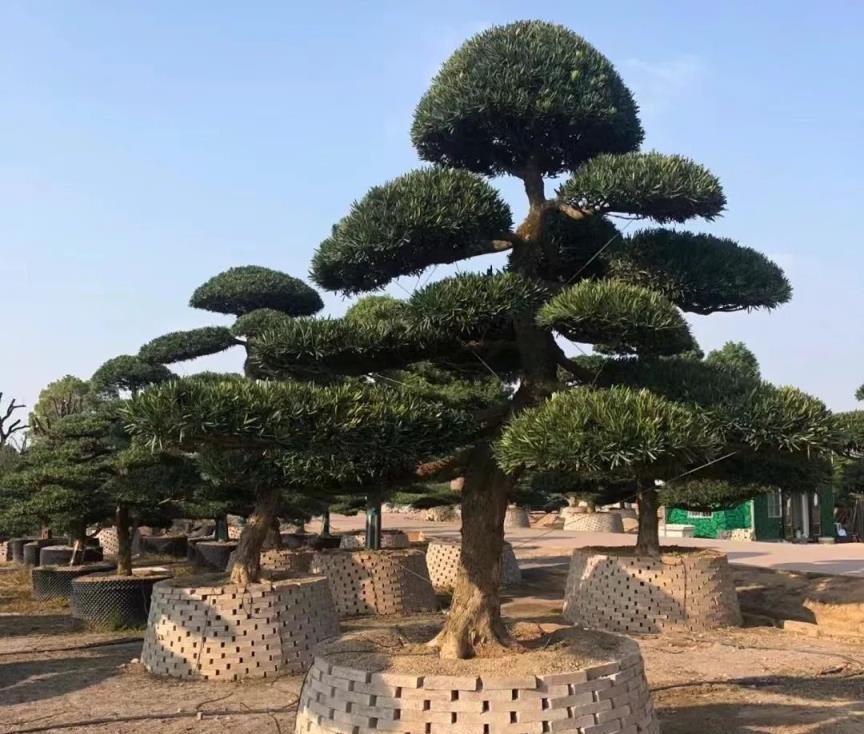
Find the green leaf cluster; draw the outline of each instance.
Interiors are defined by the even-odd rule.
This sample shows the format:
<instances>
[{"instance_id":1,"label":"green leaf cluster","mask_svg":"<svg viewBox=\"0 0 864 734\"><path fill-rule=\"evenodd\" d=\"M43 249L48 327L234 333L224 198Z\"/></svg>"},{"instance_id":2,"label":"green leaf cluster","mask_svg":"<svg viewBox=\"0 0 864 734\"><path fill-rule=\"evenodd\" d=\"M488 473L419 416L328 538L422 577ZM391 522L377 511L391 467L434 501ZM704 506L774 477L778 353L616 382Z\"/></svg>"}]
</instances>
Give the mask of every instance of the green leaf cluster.
<instances>
[{"instance_id":1,"label":"green leaf cluster","mask_svg":"<svg viewBox=\"0 0 864 734\"><path fill-rule=\"evenodd\" d=\"M142 360L155 364L169 364L193 359L221 352L239 343L228 328L224 327L211 326L198 328L190 330L172 332L156 338L141 347L138 355Z\"/></svg>"},{"instance_id":2,"label":"green leaf cluster","mask_svg":"<svg viewBox=\"0 0 864 734\"><path fill-rule=\"evenodd\" d=\"M591 157L604 152L624 152L637 149L643 136L634 99L610 62L582 38L563 26L537 21L523 21L491 28L472 37L446 61L417 107L411 133L412 141L423 160L460 167L485 175L518 174L530 166L545 176L574 169Z\"/></svg>"},{"instance_id":3,"label":"green leaf cluster","mask_svg":"<svg viewBox=\"0 0 864 734\"><path fill-rule=\"evenodd\" d=\"M316 283L329 290L340 290L348 294L379 288L398 276L417 274L430 265L455 262L471 255L478 245L509 231L512 225L510 209L495 189L479 176L464 170L430 167L405 174L381 186L374 187L359 201L354 203L349 214L334 226L331 236L319 245L312 262L312 276Z\"/></svg>"},{"instance_id":4,"label":"green leaf cluster","mask_svg":"<svg viewBox=\"0 0 864 734\"><path fill-rule=\"evenodd\" d=\"M108 360L102 364L91 377L90 384L92 390L102 397L117 398L121 392L137 392L152 384L157 384L173 378L173 373L161 364L155 364L144 360L137 356L127 355L121 355Z\"/></svg>"},{"instance_id":5,"label":"green leaf cluster","mask_svg":"<svg viewBox=\"0 0 864 734\"><path fill-rule=\"evenodd\" d=\"M196 289L190 300L190 306L214 312L241 316L259 309L271 309L293 316L309 316L323 309L323 303L318 293L302 281L284 273L260 266L242 266L229 269L215 276Z\"/></svg>"}]
</instances>

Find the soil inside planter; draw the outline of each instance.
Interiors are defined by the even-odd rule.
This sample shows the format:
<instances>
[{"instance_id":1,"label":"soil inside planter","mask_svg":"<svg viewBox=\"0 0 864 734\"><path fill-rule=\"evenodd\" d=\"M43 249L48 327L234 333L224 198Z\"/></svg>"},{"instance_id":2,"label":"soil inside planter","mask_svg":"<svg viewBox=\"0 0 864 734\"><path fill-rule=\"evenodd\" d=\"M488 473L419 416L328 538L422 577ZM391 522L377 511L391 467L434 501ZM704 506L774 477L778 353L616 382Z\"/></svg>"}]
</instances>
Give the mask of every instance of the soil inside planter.
<instances>
[{"instance_id":1,"label":"soil inside planter","mask_svg":"<svg viewBox=\"0 0 864 734\"><path fill-rule=\"evenodd\" d=\"M404 618L391 628L349 632L334 640L321 644L316 651L332 663L370 672L404 673L414 675L440 675L473 676L499 672L514 677L567 672L620 659L634 652L633 643L623 636L568 627L545 633L537 624L526 623L514 625L510 632L518 646L512 650L501 651L497 646L493 655L461 660L440 658L437 650L425 644L435 637L441 625L426 617L417 621Z\"/></svg>"}]
</instances>

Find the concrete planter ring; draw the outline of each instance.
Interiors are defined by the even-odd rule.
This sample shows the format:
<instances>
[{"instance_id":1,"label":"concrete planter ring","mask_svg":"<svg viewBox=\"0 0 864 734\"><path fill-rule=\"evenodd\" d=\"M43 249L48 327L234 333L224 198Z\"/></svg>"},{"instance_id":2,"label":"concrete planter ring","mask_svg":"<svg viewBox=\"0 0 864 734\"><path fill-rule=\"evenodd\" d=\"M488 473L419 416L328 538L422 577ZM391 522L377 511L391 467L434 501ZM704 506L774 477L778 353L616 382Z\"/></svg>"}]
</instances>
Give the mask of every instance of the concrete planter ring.
<instances>
[{"instance_id":1,"label":"concrete planter ring","mask_svg":"<svg viewBox=\"0 0 864 734\"><path fill-rule=\"evenodd\" d=\"M75 553L73 546L61 545L57 545L51 545L41 548L39 555L39 566L45 566L69 564L73 557L74 552L76 564L82 564L99 562L103 560L102 548L98 547L86 546L80 549Z\"/></svg>"},{"instance_id":2,"label":"concrete planter ring","mask_svg":"<svg viewBox=\"0 0 864 734\"><path fill-rule=\"evenodd\" d=\"M80 576L72 580L70 602L72 616L81 620L99 625L108 625L115 629L143 627L147 621L152 590L155 583L170 578L170 573L166 571L144 574L143 570L132 576L120 576L100 573Z\"/></svg>"},{"instance_id":3,"label":"concrete planter ring","mask_svg":"<svg viewBox=\"0 0 864 734\"><path fill-rule=\"evenodd\" d=\"M203 566L221 571L225 570L232 553L238 548L238 541L211 541L210 540L195 543L196 555L196 562Z\"/></svg>"},{"instance_id":4,"label":"concrete planter ring","mask_svg":"<svg viewBox=\"0 0 864 734\"><path fill-rule=\"evenodd\" d=\"M575 734L658 734L658 727L638 645L634 641L607 633L569 629L552 652L540 649L496 658L447 661L443 667L435 652L421 643L401 644L400 636L382 631L346 634L321 644L301 692L295 732L299 734L328 734L394 732L401 734L426 734L437 732L457 734L539 734L543 732L571 732Z\"/></svg>"},{"instance_id":5,"label":"concrete planter ring","mask_svg":"<svg viewBox=\"0 0 864 734\"><path fill-rule=\"evenodd\" d=\"M429 542L426 559L430 577L436 591L450 592L454 589L461 558L461 543L457 540L449 540L437 539ZM502 586L512 585L521 582L521 572L511 544L505 542L502 549L500 578Z\"/></svg>"},{"instance_id":6,"label":"concrete planter ring","mask_svg":"<svg viewBox=\"0 0 864 734\"><path fill-rule=\"evenodd\" d=\"M40 555L42 549L48 546L65 545L67 539L63 538L51 538L47 539L40 539L23 544L23 564L30 566L36 566L40 565Z\"/></svg>"},{"instance_id":7,"label":"concrete planter ring","mask_svg":"<svg viewBox=\"0 0 864 734\"><path fill-rule=\"evenodd\" d=\"M660 557L636 556L633 548L607 548L594 547L573 550L565 592L564 615L569 621L587 627L631 634L660 632L678 627L699 631L741 625L741 615L735 586L725 554L713 550L664 547Z\"/></svg>"},{"instance_id":8,"label":"concrete planter ring","mask_svg":"<svg viewBox=\"0 0 864 734\"><path fill-rule=\"evenodd\" d=\"M574 513L566 515L564 519L564 529L569 531L588 532L624 533L624 526L622 516L619 512Z\"/></svg>"},{"instance_id":9,"label":"concrete planter ring","mask_svg":"<svg viewBox=\"0 0 864 734\"><path fill-rule=\"evenodd\" d=\"M432 611L437 608L437 600L429 577L424 554L420 549L378 551L352 551L334 550L317 552L312 559L311 573L327 577L339 617L345 617L373 614L384 615L408 614Z\"/></svg>"},{"instance_id":10,"label":"concrete planter ring","mask_svg":"<svg viewBox=\"0 0 864 734\"><path fill-rule=\"evenodd\" d=\"M41 600L52 598L70 598L72 591L72 580L78 577L93 573L113 571L116 566L112 563L105 562L71 566L65 565L41 565L31 570L31 578L33 594L33 598Z\"/></svg>"},{"instance_id":11,"label":"concrete planter ring","mask_svg":"<svg viewBox=\"0 0 864 734\"><path fill-rule=\"evenodd\" d=\"M23 549L25 544L37 541L40 539L33 537L19 537L17 538L10 538L7 542L7 555L9 560L18 563L24 563L24 558Z\"/></svg>"},{"instance_id":12,"label":"concrete planter ring","mask_svg":"<svg viewBox=\"0 0 864 734\"><path fill-rule=\"evenodd\" d=\"M312 648L321 641L339 633L338 620L327 582L321 577L282 578L241 586L229 582L223 573L160 581L154 588L141 659L148 671L154 674L177 678L215 680L239 680L302 673L312 664Z\"/></svg>"},{"instance_id":13,"label":"concrete planter ring","mask_svg":"<svg viewBox=\"0 0 864 734\"><path fill-rule=\"evenodd\" d=\"M141 541L141 549L142 553L148 553L179 558L186 558L188 541L186 535L164 535L160 536L142 536Z\"/></svg>"},{"instance_id":14,"label":"concrete planter ring","mask_svg":"<svg viewBox=\"0 0 864 734\"><path fill-rule=\"evenodd\" d=\"M509 505L506 511L504 522L504 529L531 528L531 523L530 516L525 509L516 505Z\"/></svg>"}]
</instances>

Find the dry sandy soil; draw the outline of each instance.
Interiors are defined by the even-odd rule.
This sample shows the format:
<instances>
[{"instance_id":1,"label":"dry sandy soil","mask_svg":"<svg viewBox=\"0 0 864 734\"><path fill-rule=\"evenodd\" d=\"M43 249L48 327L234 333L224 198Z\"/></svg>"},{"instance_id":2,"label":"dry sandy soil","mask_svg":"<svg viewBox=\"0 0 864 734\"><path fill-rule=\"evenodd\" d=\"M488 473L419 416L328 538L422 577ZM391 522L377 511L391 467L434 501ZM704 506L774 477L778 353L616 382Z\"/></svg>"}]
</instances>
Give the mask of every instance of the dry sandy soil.
<instances>
[{"instance_id":1,"label":"dry sandy soil","mask_svg":"<svg viewBox=\"0 0 864 734\"><path fill-rule=\"evenodd\" d=\"M295 704L303 678L296 676L243 684L155 680L135 662L141 645L139 632L95 632L78 630L60 605L46 606L29 601L23 574L0 575L0 733L62 732L72 734L218 732L287 734L293 731ZM683 633L639 639L664 734L864 734L864 639L815 637L765 626L698 635ZM566 558L533 558L527 568L523 585L509 592L504 610L512 620L552 628L561 623L560 610ZM740 583L769 601L781 598L783 582L773 578L757 580L743 573ZM351 622L351 627L390 623L380 618Z\"/></svg>"}]
</instances>

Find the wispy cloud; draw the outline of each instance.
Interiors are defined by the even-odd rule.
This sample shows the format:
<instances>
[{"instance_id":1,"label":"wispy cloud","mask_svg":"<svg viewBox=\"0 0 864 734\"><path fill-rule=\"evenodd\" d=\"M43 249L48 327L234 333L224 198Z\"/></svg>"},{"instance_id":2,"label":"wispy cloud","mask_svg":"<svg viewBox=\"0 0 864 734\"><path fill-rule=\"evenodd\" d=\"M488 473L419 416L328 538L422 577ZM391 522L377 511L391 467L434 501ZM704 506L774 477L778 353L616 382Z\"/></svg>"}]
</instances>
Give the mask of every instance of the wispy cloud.
<instances>
[{"instance_id":1,"label":"wispy cloud","mask_svg":"<svg viewBox=\"0 0 864 734\"><path fill-rule=\"evenodd\" d=\"M672 108L678 100L696 87L705 72L704 64L697 56L686 56L678 59L654 62L633 58L626 60L620 64L620 69L625 82L632 89L644 117L659 117Z\"/></svg>"}]
</instances>

